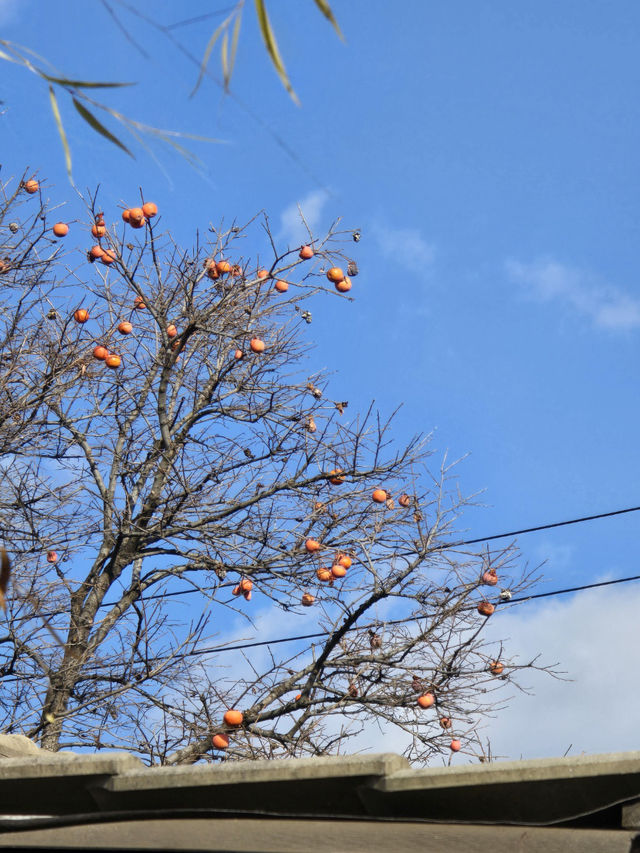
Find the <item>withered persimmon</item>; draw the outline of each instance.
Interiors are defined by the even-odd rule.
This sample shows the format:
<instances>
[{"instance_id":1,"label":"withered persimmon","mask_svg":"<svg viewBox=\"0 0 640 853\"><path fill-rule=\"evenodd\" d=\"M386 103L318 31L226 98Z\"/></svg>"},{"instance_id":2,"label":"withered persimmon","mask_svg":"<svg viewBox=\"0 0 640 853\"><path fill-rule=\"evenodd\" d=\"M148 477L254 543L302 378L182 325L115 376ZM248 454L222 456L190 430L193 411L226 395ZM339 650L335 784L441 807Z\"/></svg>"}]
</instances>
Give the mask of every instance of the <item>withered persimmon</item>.
<instances>
[{"instance_id":1,"label":"withered persimmon","mask_svg":"<svg viewBox=\"0 0 640 853\"><path fill-rule=\"evenodd\" d=\"M324 582L330 582L333 578L332 570L326 567L321 567L316 571L316 575L319 581Z\"/></svg>"},{"instance_id":2,"label":"withered persimmon","mask_svg":"<svg viewBox=\"0 0 640 853\"><path fill-rule=\"evenodd\" d=\"M482 582L487 585L494 586L498 583L498 577L495 569L491 568L482 573Z\"/></svg>"},{"instance_id":3,"label":"withered persimmon","mask_svg":"<svg viewBox=\"0 0 640 853\"><path fill-rule=\"evenodd\" d=\"M406 508L411 505L411 500L410 496L406 494L402 494L398 499L398 502L401 507Z\"/></svg>"},{"instance_id":4,"label":"withered persimmon","mask_svg":"<svg viewBox=\"0 0 640 853\"><path fill-rule=\"evenodd\" d=\"M492 661L489 666L489 670L493 676L501 676L504 670L504 665L499 661Z\"/></svg>"},{"instance_id":5,"label":"withered persimmon","mask_svg":"<svg viewBox=\"0 0 640 853\"><path fill-rule=\"evenodd\" d=\"M345 478L342 469L333 469L330 473L330 477L329 482L333 485L340 485L345 482Z\"/></svg>"},{"instance_id":6,"label":"withered persimmon","mask_svg":"<svg viewBox=\"0 0 640 853\"><path fill-rule=\"evenodd\" d=\"M56 551L54 550L49 550L47 553L47 562L52 564L57 562L58 560L58 556Z\"/></svg>"},{"instance_id":7,"label":"withered persimmon","mask_svg":"<svg viewBox=\"0 0 640 853\"><path fill-rule=\"evenodd\" d=\"M495 610L495 606L489 602L484 599L477 607L478 613L486 617L491 616Z\"/></svg>"},{"instance_id":8,"label":"withered persimmon","mask_svg":"<svg viewBox=\"0 0 640 853\"><path fill-rule=\"evenodd\" d=\"M219 278L220 274L217 268L216 261L212 258L210 258L205 261L205 265L206 273L209 278L214 280Z\"/></svg>"},{"instance_id":9,"label":"withered persimmon","mask_svg":"<svg viewBox=\"0 0 640 853\"><path fill-rule=\"evenodd\" d=\"M141 295L137 295L134 300L134 309L139 310L146 310L146 304L143 297Z\"/></svg>"},{"instance_id":10,"label":"withered persimmon","mask_svg":"<svg viewBox=\"0 0 640 853\"><path fill-rule=\"evenodd\" d=\"M308 607L312 606L315 601L315 597L309 593L304 593L301 598L302 605Z\"/></svg>"},{"instance_id":11,"label":"withered persimmon","mask_svg":"<svg viewBox=\"0 0 640 853\"><path fill-rule=\"evenodd\" d=\"M23 183L23 187L27 193L32 194L36 193L39 188L39 182L34 179L30 179Z\"/></svg>"}]
</instances>

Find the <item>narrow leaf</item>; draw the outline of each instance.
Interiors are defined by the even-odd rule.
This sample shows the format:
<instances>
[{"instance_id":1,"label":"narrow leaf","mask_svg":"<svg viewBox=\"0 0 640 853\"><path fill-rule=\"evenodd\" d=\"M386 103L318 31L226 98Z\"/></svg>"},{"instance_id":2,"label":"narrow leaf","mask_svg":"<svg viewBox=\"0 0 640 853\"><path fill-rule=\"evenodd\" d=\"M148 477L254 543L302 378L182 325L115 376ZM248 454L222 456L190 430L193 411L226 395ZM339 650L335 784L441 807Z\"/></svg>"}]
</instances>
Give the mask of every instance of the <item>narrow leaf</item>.
<instances>
[{"instance_id":1,"label":"narrow leaf","mask_svg":"<svg viewBox=\"0 0 640 853\"><path fill-rule=\"evenodd\" d=\"M227 29L223 36L221 46L221 62L223 74L223 78L225 91L228 91L229 74L228 53L228 46L229 38Z\"/></svg>"},{"instance_id":2,"label":"narrow leaf","mask_svg":"<svg viewBox=\"0 0 640 853\"><path fill-rule=\"evenodd\" d=\"M134 156L125 145L115 136L82 104L74 97L72 99L75 107L81 116L94 130L120 148L132 157Z\"/></svg>"},{"instance_id":3,"label":"narrow leaf","mask_svg":"<svg viewBox=\"0 0 640 853\"><path fill-rule=\"evenodd\" d=\"M38 73L49 82L66 87L82 89L83 88L106 88L125 87L135 85L135 83L129 82L96 82L76 80L63 77L56 77L48 74L38 69Z\"/></svg>"},{"instance_id":4,"label":"narrow leaf","mask_svg":"<svg viewBox=\"0 0 640 853\"><path fill-rule=\"evenodd\" d=\"M327 0L314 0L317 6L324 16L331 22L339 37L344 41L344 37L335 18Z\"/></svg>"},{"instance_id":5,"label":"narrow leaf","mask_svg":"<svg viewBox=\"0 0 640 853\"><path fill-rule=\"evenodd\" d=\"M292 87L285 69L268 16L264 0L255 0L255 4L260 28L268 53L275 68L283 84L296 104L300 104L299 100Z\"/></svg>"},{"instance_id":6,"label":"narrow leaf","mask_svg":"<svg viewBox=\"0 0 640 853\"><path fill-rule=\"evenodd\" d=\"M236 16L233 29L229 65L228 81L229 83L233 72L235 63L239 37L241 22L241 11Z\"/></svg>"},{"instance_id":7,"label":"narrow leaf","mask_svg":"<svg viewBox=\"0 0 640 853\"><path fill-rule=\"evenodd\" d=\"M49 84L49 91L51 107L54 118L64 151L66 169L70 181L73 185L72 170L72 162L70 149L65 131L63 125L56 96L53 87Z\"/></svg>"},{"instance_id":8,"label":"narrow leaf","mask_svg":"<svg viewBox=\"0 0 640 853\"><path fill-rule=\"evenodd\" d=\"M193 97L200 85L206 71L211 54L216 43L222 32L226 30L231 19L230 15L218 26L210 38L205 50L200 67L200 72L195 86L189 97Z\"/></svg>"}]
</instances>

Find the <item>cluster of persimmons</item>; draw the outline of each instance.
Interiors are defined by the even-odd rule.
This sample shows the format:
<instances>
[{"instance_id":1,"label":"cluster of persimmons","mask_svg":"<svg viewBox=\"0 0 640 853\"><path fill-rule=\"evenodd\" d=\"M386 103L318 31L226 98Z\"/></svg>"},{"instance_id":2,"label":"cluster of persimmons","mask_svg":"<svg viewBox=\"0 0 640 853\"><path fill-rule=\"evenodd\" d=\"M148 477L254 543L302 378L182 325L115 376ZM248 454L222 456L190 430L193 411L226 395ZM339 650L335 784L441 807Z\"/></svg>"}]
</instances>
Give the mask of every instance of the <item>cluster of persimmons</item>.
<instances>
[{"instance_id":1,"label":"cluster of persimmons","mask_svg":"<svg viewBox=\"0 0 640 853\"><path fill-rule=\"evenodd\" d=\"M98 261L105 265L111 265L118 259L114 249L102 246L102 239L106 237L107 231L103 213L97 213L90 233L99 241L87 251L88 260L92 263ZM144 227L148 221L157 215L158 211L157 205L152 202L144 202L141 207L126 208L122 212L122 220L135 229ZM243 269L225 259L208 258L205 264L205 270L208 277L214 280L226 277L239 277L244 275ZM340 267L331 267L325 275L340 293L347 293L352 287L351 280ZM122 363L121 356L99 343L93 350L93 357L102 361L111 369L118 369ZM65 237L69 232L69 225L64 222L56 222L52 228L52 232L57 238ZM249 346L252 352L258 354L263 353L266 348L265 342L257 337L250 339ZM73 313L76 323L85 324L90 318L88 309L80 307ZM133 333L133 324L128 320L123 320L116 327L121 336ZM314 251L311 245L305 245L300 248L299 254L300 260L309 260L314 257ZM278 293L284 293L288 291L290 283L282 279L275 279L274 288ZM23 182L23 188L30 194L38 191L39 183L34 179ZM141 311L147 309L142 297L138 295L134 298L133 309ZM258 279L264 280L271 277L270 271L264 268L259 268L256 274ZM166 330L168 337L173 338L179 334L175 324L170 324ZM242 359L245 353L240 349L236 349L233 354L236 360ZM173 348L178 349L180 345L176 340Z\"/></svg>"}]
</instances>

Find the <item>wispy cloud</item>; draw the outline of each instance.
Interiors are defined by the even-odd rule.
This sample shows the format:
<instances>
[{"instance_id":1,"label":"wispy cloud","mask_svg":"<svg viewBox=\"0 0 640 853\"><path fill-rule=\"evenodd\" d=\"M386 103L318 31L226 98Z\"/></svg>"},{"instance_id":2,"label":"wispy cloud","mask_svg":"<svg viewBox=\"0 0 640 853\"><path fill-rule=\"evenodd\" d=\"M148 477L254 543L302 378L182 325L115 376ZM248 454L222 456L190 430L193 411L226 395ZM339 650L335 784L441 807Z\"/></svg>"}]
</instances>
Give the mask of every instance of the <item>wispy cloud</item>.
<instances>
[{"instance_id":1,"label":"wispy cloud","mask_svg":"<svg viewBox=\"0 0 640 853\"><path fill-rule=\"evenodd\" d=\"M322 221L322 215L326 204L329 198L329 194L322 190L314 190L301 199L290 204L281 214L280 237L291 246L303 243L308 240L308 232L302 219L301 212L309 228L313 232L317 231Z\"/></svg>"},{"instance_id":2,"label":"wispy cloud","mask_svg":"<svg viewBox=\"0 0 640 853\"><path fill-rule=\"evenodd\" d=\"M542 605L519 605L494 615L486 628L486 639L495 642L506 638L503 659L508 667L522 665L539 656L538 664L558 664L557 669L565 674L561 680L534 669L521 674L517 679L527 692L512 688L495 699L501 710L480 720L480 735L483 745L490 741L493 757L512 760L560 756L624 751L637 749L637 720L632 710L640 706L640 680L629 676L637 669L636 615L640 606L640 585L630 584L625 588L603 588L586 591L566 599L559 598ZM349 742L349 751L384 751L401 753L412 742L409 734L390 724L376 725L368 723L359 737ZM469 763L476 747L465 744L457 763ZM544 720L544 724L532 724L536 721Z\"/></svg>"},{"instance_id":3,"label":"wispy cloud","mask_svg":"<svg viewBox=\"0 0 640 853\"><path fill-rule=\"evenodd\" d=\"M423 274L430 271L434 261L436 252L434 244L428 242L416 228L395 228L377 221L371 228L371 235L377 243L380 251L384 257L391 258L398 264L409 271L414 273Z\"/></svg>"},{"instance_id":4,"label":"wispy cloud","mask_svg":"<svg viewBox=\"0 0 640 853\"><path fill-rule=\"evenodd\" d=\"M556 302L563 303L589 319L598 327L614 331L632 330L640 327L640 300L611 285L588 272L562 264L552 259L545 259L530 263L524 263L514 260L508 260L505 264L506 273L510 280L522 286L530 297L542 302Z\"/></svg>"},{"instance_id":5,"label":"wispy cloud","mask_svg":"<svg viewBox=\"0 0 640 853\"><path fill-rule=\"evenodd\" d=\"M494 754L516 759L563 755L570 747L570 754L612 752L637 748L637 728L632 710L640 704L640 681L629 676L637 667L636 616L640 601L640 586L629 583L625 588L602 588L586 591L567 599L557 599L527 611L528 605L517 606L494 617L488 628L489 637L512 637L505 645L505 651L518 656L521 663L541 654L540 660L549 663L559 662L559 669L566 671L568 680L557 680L539 672L523 676L522 683L531 688L532 695L516 692L508 707L488 723L485 736L490 738ZM532 725L532 720L545 718L549 725Z\"/></svg>"}]
</instances>

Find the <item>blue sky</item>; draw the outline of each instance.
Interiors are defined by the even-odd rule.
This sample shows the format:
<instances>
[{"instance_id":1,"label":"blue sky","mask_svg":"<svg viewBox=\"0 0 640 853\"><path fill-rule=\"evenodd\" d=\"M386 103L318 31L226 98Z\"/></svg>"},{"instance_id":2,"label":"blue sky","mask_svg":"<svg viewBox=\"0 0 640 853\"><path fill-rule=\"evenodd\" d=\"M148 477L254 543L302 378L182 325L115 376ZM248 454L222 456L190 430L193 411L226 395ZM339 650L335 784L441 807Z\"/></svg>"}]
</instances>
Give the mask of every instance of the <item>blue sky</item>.
<instances>
[{"instance_id":1,"label":"blue sky","mask_svg":"<svg viewBox=\"0 0 640 853\"><path fill-rule=\"evenodd\" d=\"M265 207L281 241L296 240L293 212L299 202L320 231L338 216L364 235L354 254L361 268L348 312L331 299L314 307L312 367L333 371L332 392L355 412L373 399L386 414L402 404L395 433L400 443L417 431L434 432L433 450L454 457L471 454L459 467L460 488L467 494L484 489L481 508L467 511L460 526L472 537L639 504L636 481L640 453L637 376L640 324L638 118L640 6L634 2L462 0L445 4L406 0L398 8L380 0L332 0L347 43L343 45L309 0L272 0L269 7L284 59L303 106L294 107L268 63L249 4L244 21L230 98L208 79L190 100L198 69L161 34L113 2L122 22L133 29L138 48L126 40L100 2L0 0L1 37L25 43L70 75L93 79L134 80L139 85L104 97L112 106L149 124L223 139L225 144L187 143L204 162L198 173L176 155L155 146L157 163L136 145L134 162L89 131L61 98L78 188L101 186L104 208L136 198L139 185L158 202L178 241L189 242L195 229L223 216L244 220ZM503 618L514 638L562 656L575 641L592 650L569 664L574 681L556 702L582 708L592 666L600 667L600 686L623 708L636 638L628 602L640 602L640 590L630 583L622 595L604 592L593 598L524 606ZM632 515L520 538L523 555L533 566L544 559L547 589L636 574L637 515ZM70 219L82 213L67 180L45 88L35 77L3 63L0 87L4 178L30 165L47 179L51 200L69 202ZM188 16L173 2L140 0L135 7L164 25L212 12L212 0L190 0ZM638 744L623 719L609 741L592 735L600 723L584 717L577 750L632 749ZM197 59L219 19L213 18L170 30ZM528 709L519 697L503 752L516 758ZM527 731L525 755L561 753L573 739L563 730L551 747ZM273 133L285 140L295 158L278 145ZM610 629L618 639L614 649L606 640ZM210 68L219 77L217 54Z\"/></svg>"}]
</instances>

